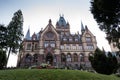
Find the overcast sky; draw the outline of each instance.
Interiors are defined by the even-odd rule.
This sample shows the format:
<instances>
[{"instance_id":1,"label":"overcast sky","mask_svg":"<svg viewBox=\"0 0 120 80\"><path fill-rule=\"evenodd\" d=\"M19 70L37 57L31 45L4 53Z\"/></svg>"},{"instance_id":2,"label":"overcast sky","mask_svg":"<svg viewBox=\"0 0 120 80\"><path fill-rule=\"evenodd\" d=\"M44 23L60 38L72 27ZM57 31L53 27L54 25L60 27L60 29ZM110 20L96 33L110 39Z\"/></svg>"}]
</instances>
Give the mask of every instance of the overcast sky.
<instances>
[{"instance_id":1,"label":"overcast sky","mask_svg":"<svg viewBox=\"0 0 120 80\"><path fill-rule=\"evenodd\" d=\"M24 23L23 27L24 35L25 35L29 27L30 29L31 36L35 31L36 33L39 32L43 27L43 29L47 26L49 18L50 19L52 20L52 24L55 26L57 21L58 21L60 13L62 15L63 13L65 20L69 22L70 26L71 33L77 33L78 30L80 34L81 32L81 21L82 21L84 26L87 25L89 30L96 36L97 42L98 47L102 49L102 46L106 51L110 51L110 47L107 41L106 39L105 41L105 36L104 32L100 31L98 27L99 27L93 17L93 16L90 11L90 0L0 0L0 24L8 25L12 18L14 13L18 10L21 9L23 14L24 19ZM8 65L11 66L16 66L17 59L17 55L11 55L9 61Z\"/></svg>"}]
</instances>

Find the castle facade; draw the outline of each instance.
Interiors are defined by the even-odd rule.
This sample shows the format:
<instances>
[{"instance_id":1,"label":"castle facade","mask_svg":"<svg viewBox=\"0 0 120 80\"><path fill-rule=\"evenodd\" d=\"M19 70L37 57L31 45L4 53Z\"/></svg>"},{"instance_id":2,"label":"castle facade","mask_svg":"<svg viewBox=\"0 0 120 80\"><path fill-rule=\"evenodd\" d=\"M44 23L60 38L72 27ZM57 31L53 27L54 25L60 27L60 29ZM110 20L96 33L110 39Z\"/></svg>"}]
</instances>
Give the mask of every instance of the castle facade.
<instances>
[{"instance_id":1,"label":"castle facade","mask_svg":"<svg viewBox=\"0 0 120 80\"><path fill-rule=\"evenodd\" d=\"M87 26L83 26L82 21L81 24L81 34L77 33L73 34L70 32L70 24L67 22L66 21L63 16L60 16L58 21L56 23L55 28L53 25L51 20L49 20L48 24L44 29L37 33L35 33L31 36L30 37L30 32L29 28L27 33L22 43L23 47L23 48L20 52L19 56L18 57L18 66L22 67L29 66L27 67L32 66L34 65L39 66L43 63L46 63L51 65L57 67L61 68L67 66L74 68L80 68L80 66L87 68L91 67L88 57L93 54L97 46L96 38L88 28Z\"/></svg>"}]
</instances>

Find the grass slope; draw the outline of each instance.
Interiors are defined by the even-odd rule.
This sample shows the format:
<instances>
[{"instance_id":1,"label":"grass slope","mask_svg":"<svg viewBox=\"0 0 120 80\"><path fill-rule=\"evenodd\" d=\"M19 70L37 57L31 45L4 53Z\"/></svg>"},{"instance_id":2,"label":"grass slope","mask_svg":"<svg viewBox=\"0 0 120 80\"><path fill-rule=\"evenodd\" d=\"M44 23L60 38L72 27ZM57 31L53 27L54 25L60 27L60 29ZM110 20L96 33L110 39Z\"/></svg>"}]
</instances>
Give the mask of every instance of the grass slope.
<instances>
[{"instance_id":1,"label":"grass slope","mask_svg":"<svg viewBox=\"0 0 120 80\"><path fill-rule=\"evenodd\" d=\"M113 75L106 75L98 74L87 72L75 70L63 70L55 69L57 70L52 69L46 70L48 69L30 69L32 70L28 69L17 69L15 70L1 70L0 73L0 80L120 80L120 78L117 77Z\"/></svg>"}]
</instances>

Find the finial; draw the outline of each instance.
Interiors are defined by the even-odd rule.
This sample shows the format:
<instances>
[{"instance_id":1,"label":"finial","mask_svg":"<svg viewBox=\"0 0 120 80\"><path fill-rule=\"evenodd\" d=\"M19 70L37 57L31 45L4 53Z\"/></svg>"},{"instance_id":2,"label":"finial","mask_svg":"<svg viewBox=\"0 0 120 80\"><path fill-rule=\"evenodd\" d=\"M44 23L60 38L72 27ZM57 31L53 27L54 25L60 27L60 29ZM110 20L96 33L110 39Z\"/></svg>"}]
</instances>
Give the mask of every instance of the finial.
<instances>
[{"instance_id":1,"label":"finial","mask_svg":"<svg viewBox=\"0 0 120 80\"><path fill-rule=\"evenodd\" d=\"M85 24L85 29L88 30L87 24L86 26Z\"/></svg>"},{"instance_id":2,"label":"finial","mask_svg":"<svg viewBox=\"0 0 120 80\"><path fill-rule=\"evenodd\" d=\"M62 14L62 17L64 17L64 14Z\"/></svg>"},{"instance_id":3,"label":"finial","mask_svg":"<svg viewBox=\"0 0 120 80\"><path fill-rule=\"evenodd\" d=\"M51 24L51 19L49 19L49 24Z\"/></svg>"}]
</instances>

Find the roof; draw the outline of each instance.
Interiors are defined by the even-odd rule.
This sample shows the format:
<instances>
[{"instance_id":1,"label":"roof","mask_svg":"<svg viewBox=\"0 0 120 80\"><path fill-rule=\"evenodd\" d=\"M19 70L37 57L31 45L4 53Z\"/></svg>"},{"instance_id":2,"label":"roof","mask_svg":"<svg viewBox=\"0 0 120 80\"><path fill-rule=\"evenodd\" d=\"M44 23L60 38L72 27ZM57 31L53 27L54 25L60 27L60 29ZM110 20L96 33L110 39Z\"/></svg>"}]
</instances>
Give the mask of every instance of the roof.
<instances>
[{"instance_id":1,"label":"roof","mask_svg":"<svg viewBox=\"0 0 120 80\"><path fill-rule=\"evenodd\" d=\"M59 21L56 23L60 25L58 26L62 26L66 27L66 22L63 16L60 16Z\"/></svg>"},{"instance_id":2,"label":"roof","mask_svg":"<svg viewBox=\"0 0 120 80\"><path fill-rule=\"evenodd\" d=\"M28 30L25 37L26 40L31 40L30 34L30 30L28 28Z\"/></svg>"}]
</instances>

